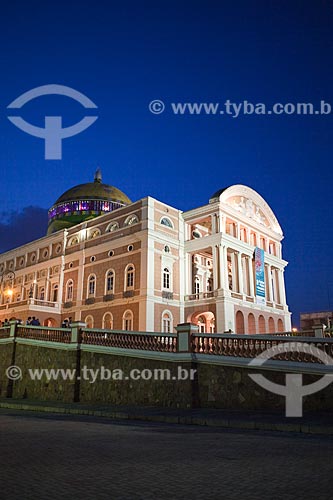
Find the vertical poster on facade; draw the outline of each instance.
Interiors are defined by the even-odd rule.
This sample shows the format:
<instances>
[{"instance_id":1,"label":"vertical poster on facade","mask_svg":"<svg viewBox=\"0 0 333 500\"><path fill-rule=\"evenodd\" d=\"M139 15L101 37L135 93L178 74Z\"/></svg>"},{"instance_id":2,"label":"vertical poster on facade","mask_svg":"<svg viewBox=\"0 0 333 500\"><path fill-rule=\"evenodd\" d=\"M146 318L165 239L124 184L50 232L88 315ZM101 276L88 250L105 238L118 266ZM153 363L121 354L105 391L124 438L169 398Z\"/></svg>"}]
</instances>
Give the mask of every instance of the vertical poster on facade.
<instances>
[{"instance_id":1,"label":"vertical poster on facade","mask_svg":"<svg viewBox=\"0 0 333 500\"><path fill-rule=\"evenodd\" d=\"M265 284L264 261L264 251L260 248L256 247L254 252L255 266L256 291L256 300L257 304L266 305L265 292Z\"/></svg>"}]
</instances>

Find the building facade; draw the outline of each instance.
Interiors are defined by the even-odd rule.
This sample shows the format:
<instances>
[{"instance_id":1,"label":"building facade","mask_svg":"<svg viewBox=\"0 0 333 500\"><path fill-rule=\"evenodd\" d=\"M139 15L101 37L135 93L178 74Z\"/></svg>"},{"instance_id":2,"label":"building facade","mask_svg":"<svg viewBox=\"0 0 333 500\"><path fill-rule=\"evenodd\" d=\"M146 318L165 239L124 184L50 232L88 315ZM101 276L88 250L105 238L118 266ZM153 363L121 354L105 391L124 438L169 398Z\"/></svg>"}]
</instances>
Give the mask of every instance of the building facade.
<instances>
[{"instance_id":1,"label":"building facade","mask_svg":"<svg viewBox=\"0 0 333 500\"><path fill-rule=\"evenodd\" d=\"M300 316L300 326L301 330L309 330L319 325L323 326L328 329L331 329L333 325L333 311L323 311L319 312L301 313Z\"/></svg>"},{"instance_id":2,"label":"building facade","mask_svg":"<svg viewBox=\"0 0 333 500\"><path fill-rule=\"evenodd\" d=\"M291 330L290 313L287 307L284 280L284 269L287 264L282 258L282 231L274 214L262 197L250 188L242 185L235 185L215 193L207 205L183 212L155 199L148 197L133 203L117 189L116 198L114 188L101 184L101 177L97 175L94 183L77 186L63 195L50 210L49 235L0 255L0 320L15 318L25 321L32 316L38 317L41 323L48 326L57 326L67 319L86 322L88 327L122 330L173 332L177 323L190 322L197 324L201 332L268 333ZM255 249L261 249L263 258L264 295L259 302L255 253Z\"/></svg>"}]
</instances>

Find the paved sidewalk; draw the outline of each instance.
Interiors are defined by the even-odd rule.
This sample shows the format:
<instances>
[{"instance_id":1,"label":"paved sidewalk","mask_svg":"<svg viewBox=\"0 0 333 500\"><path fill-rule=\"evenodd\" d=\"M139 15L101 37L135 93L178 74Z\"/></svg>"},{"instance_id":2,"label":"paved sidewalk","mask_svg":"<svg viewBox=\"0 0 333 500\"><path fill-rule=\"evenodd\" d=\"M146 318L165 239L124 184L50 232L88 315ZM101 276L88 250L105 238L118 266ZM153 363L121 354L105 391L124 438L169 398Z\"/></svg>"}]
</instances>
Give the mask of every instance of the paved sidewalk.
<instances>
[{"instance_id":1,"label":"paved sidewalk","mask_svg":"<svg viewBox=\"0 0 333 500\"><path fill-rule=\"evenodd\" d=\"M229 429L215 427L174 424L128 420L113 420L99 417L7 409L0 409L0 445L1 497L5 500L244 500L332 500L332 466L333 440L331 436L309 434Z\"/></svg>"},{"instance_id":2,"label":"paved sidewalk","mask_svg":"<svg viewBox=\"0 0 333 500\"><path fill-rule=\"evenodd\" d=\"M0 408L51 413L56 413L76 415L87 415L117 420L126 420L168 423L239 429L247 429L305 433L306 434L318 434L333 435L332 412L322 413L304 413L303 418L285 418L283 411L271 412L247 411L236 411L216 409L183 409L105 405L91 405L79 403L70 403L34 401L7 399L0 398Z\"/></svg>"}]
</instances>

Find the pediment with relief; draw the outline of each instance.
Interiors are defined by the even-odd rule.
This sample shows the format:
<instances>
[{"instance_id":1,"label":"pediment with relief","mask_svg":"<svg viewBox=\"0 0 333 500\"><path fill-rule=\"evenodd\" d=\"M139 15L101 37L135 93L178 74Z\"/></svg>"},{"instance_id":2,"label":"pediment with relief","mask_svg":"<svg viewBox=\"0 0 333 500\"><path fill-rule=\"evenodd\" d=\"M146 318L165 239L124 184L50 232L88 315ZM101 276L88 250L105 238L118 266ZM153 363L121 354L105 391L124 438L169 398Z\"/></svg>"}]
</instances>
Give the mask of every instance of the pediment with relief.
<instances>
[{"instance_id":1,"label":"pediment with relief","mask_svg":"<svg viewBox=\"0 0 333 500\"><path fill-rule=\"evenodd\" d=\"M235 196L230 198L225 202L243 215L250 218L263 225L269 228L269 223L263 212L258 205L257 205L249 198L241 196Z\"/></svg>"},{"instance_id":2,"label":"pediment with relief","mask_svg":"<svg viewBox=\"0 0 333 500\"><path fill-rule=\"evenodd\" d=\"M269 229L282 236L283 236L282 230L277 219L272 210L265 200L255 191L251 188L243 185L234 185L222 190L216 194L212 201L217 200L231 207L243 216L253 220L259 224Z\"/></svg>"}]
</instances>

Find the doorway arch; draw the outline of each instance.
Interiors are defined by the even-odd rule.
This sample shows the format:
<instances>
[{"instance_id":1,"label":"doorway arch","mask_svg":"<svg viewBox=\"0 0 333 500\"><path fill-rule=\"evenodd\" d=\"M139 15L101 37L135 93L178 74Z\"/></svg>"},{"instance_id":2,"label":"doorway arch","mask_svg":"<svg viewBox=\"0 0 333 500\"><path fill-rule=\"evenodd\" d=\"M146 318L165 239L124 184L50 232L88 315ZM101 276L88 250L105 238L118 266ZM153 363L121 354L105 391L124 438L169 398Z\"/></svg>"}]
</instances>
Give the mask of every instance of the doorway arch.
<instances>
[{"instance_id":1,"label":"doorway arch","mask_svg":"<svg viewBox=\"0 0 333 500\"><path fill-rule=\"evenodd\" d=\"M191 315L188 320L199 327L199 333L215 333L215 316L213 312L209 311L204 311L206 312L196 312Z\"/></svg>"}]
</instances>

